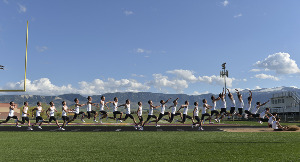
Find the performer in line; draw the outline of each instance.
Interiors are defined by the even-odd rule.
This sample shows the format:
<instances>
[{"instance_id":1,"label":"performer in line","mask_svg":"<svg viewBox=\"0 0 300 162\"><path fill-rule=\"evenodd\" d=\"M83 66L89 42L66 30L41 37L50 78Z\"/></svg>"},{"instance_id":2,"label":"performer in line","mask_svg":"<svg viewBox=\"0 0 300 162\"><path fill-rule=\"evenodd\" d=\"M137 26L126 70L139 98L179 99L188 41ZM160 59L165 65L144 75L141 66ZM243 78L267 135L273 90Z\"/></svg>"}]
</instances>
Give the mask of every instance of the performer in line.
<instances>
[{"instance_id":1,"label":"performer in line","mask_svg":"<svg viewBox=\"0 0 300 162\"><path fill-rule=\"evenodd\" d=\"M108 115L107 110L106 112L104 108L105 106L108 110L109 108L105 102L105 97L103 96L101 96L100 106L99 115L99 122L102 123L102 119L106 118Z\"/></svg>"},{"instance_id":2,"label":"performer in line","mask_svg":"<svg viewBox=\"0 0 300 162\"><path fill-rule=\"evenodd\" d=\"M242 94L237 90L239 89L235 89L236 91L239 102L238 103L238 111L237 115L238 117L242 117L243 112L244 104L242 97Z\"/></svg>"},{"instance_id":3,"label":"performer in line","mask_svg":"<svg viewBox=\"0 0 300 162\"><path fill-rule=\"evenodd\" d=\"M63 101L62 104L62 116L63 124L61 128L61 130L66 130L64 128L69 121L70 120L68 116L67 117L67 113L71 110L68 109L68 106L67 106L65 101Z\"/></svg>"},{"instance_id":4,"label":"performer in line","mask_svg":"<svg viewBox=\"0 0 300 162\"><path fill-rule=\"evenodd\" d=\"M83 111L80 111L80 107L87 105L85 104L79 104L79 99L77 98L74 99L75 105L75 109L72 111L76 111L75 112L73 117L67 124L73 121L78 118L81 114L82 115L81 120L83 122L85 122L83 118L84 118L85 114Z\"/></svg>"},{"instance_id":5,"label":"performer in line","mask_svg":"<svg viewBox=\"0 0 300 162\"><path fill-rule=\"evenodd\" d=\"M213 107L207 104L207 100L205 99L202 100L203 104L202 113L201 120L201 124L203 121L205 116L208 116L209 122L211 124L212 124L211 119L211 114L210 116L208 112L207 114L207 109L211 109ZM202 126L200 129L199 127L199 130L203 130Z\"/></svg>"},{"instance_id":6,"label":"performer in line","mask_svg":"<svg viewBox=\"0 0 300 162\"><path fill-rule=\"evenodd\" d=\"M49 123L51 123L53 119L53 122L54 120L56 124L58 128L58 129L62 129L61 128L58 123L58 120L55 118L54 113L58 111L56 109L53 101L52 100L49 104L50 106L46 111L46 113L49 118ZM50 114L47 113L50 112Z\"/></svg>"},{"instance_id":7,"label":"performer in line","mask_svg":"<svg viewBox=\"0 0 300 162\"><path fill-rule=\"evenodd\" d=\"M88 100L86 106L87 104L87 118L90 119L91 118L91 114L94 114L94 122L99 122L97 121L96 120L97 112L93 110L92 111L92 106L97 106L97 104L93 103L92 102L92 97L90 96L87 97Z\"/></svg>"},{"instance_id":8,"label":"performer in line","mask_svg":"<svg viewBox=\"0 0 300 162\"><path fill-rule=\"evenodd\" d=\"M182 121L183 117L183 116L181 112L176 111L178 103L178 99L180 98L177 98L173 101L173 105L169 107L169 109L172 108L171 114L171 118L168 120L169 119L164 119L170 123L172 123L172 122L174 119L174 117L179 115Z\"/></svg>"},{"instance_id":9,"label":"performer in line","mask_svg":"<svg viewBox=\"0 0 300 162\"><path fill-rule=\"evenodd\" d=\"M198 129L201 129L202 128L202 123L200 120L199 115L198 102L194 102L194 107L195 105L193 112L193 120L197 120L197 123L194 122L192 125L192 128L195 126L199 125L200 128L201 126L201 128Z\"/></svg>"},{"instance_id":10,"label":"performer in line","mask_svg":"<svg viewBox=\"0 0 300 162\"><path fill-rule=\"evenodd\" d=\"M156 119L150 122L155 122L159 119L154 115L153 114L153 109L156 109L161 106L154 106L152 100L150 100L148 101L149 107L149 111L147 119L143 124L142 127L144 127L145 123L147 123L151 118L155 118ZM157 125L156 125L157 127L159 126Z\"/></svg>"},{"instance_id":11,"label":"performer in line","mask_svg":"<svg viewBox=\"0 0 300 162\"><path fill-rule=\"evenodd\" d=\"M166 101L162 100L160 101L161 105L161 111L158 118L157 122L161 120L163 116L168 115L169 119L171 118L170 113L171 112L165 112L165 107L166 105L165 104L172 98L170 98Z\"/></svg>"},{"instance_id":12,"label":"performer in line","mask_svg":"<svg viewBox=\"0 0 300 162\"><path fill-rule=\"evenodd\" d=\"M251 113L252 114L248 115L254 118L258 118L260 114L258 114L258 112L260 108L261 107L268 103L269 101L268 99L268 101L262 104L259 102L257 102L255 107L252 109L251 108Z\"/></svg>"},{"instance_id":13,"label":"performer in line","mask_svg":"<svg viewBox=\"0 0 300 162\"><path fill-rule=\"evenodd\" d=\"M259 114L259 121L257 121L261 124L263 124L263 122L267 122L269 119L268 115L272 116L270 112L269 114L269 110L271 109L268 108L267 107L264 111ZM266 116L267 119L265 119Z\"/></svg>"},{"instance_id":14,"label":"performer in line","mask_svg":"<svg viewBox=\"0 0 300 162\"><path fill-rule=\"evenodd\" d=\"M124 106L124 107L126 110L126 114L124 119L122 119L120 120L126 121L128 117L132 119L135 125L136 130L137 128L137 124L135 119L131 114L130 105L130 101L131 100L127 99L125 104L117 106L120 107Z\"/></svg>"},{"instance_id":15,"label":"performer in line","mask_svg":"<svg viewBox=\"0 0 300 162\"><path fill-rule=\"evenodd\" d=\"M211 97L211 101L212 99L213 106L211 110L211 118L215 113L216 118L215 116L215 121L218 122L220 122L219 118L220 116L219 110L218 112L216 106L217 105L217 101L218 101L222 98L220 97L221 95L220 93L218 98L213 97L215 96L213 94Z\"/></svg>"},{"instance_id":16,"label":"performer in line","mask_svg":"<svg viewBox=\"0 0 300 162\"><path fill-rule=\"evenodd\" d=\"M28 123L28 130L33 130L30 124L30 121L28 116L31 114L27 113L28 111L28 102L26 102L28 101L24 102L24 106L22 112L22 124L25 124L26 120Z\"/></svg>"},{"instance_id":17,"label":"performer in line","mask_svg":"<svg viewBox=\"0 0 300 162\"><path fill-rule=\"evenodd\" d=\"M177 120L176 122L179 122L184 124L186 120L186 118L193 120L192 121L192 123L194 123L193 118L191 116L187 115L188 111L189 102L187 101L186 100L184 105L181 105L181 106L177 112L180 112L181 109L184 108L183 113L183 119L181 121Z\"/></svg>"},{"instance_id":18,"label":"performer in line","mask_svg":"<svg viewBox=\"0 0 300 162\"><path fill-rule=\"evenodd\" d=\"M36 111L36 122L31 126L34 126L39 123L40 123L38 127L40 129L42 129L41 125L43 124L41 123L49 123L49 122L44 120L41 116L41 113L45 111L42 109L41 102L37 102L37 107L32 110L32 118L34 114L33 115L33 111Z\"/></svg>"},{"instance_id":19,"label":"performer in line","mask_svg":"<svg viewBox=\"0 0 300 162\"><path fill-rule=\"evenodd\" d=\"M142 128L143 123L142 108L142 102L140 101L139 100L138 105L137 115L138 117L140 122L136 124L139 126L141 126L140 129L141 130L143 130L143 126Z\"/></svg>"},{"instance_id":20,"label":"performer in line","mask_svg":"<svg viewBox=\"0 0 300 162\"><path fill-rule=\"evenodd\" d=\"M251 111L250 113L251 109L252 97L252 93L249 89L249 97L247 98L248 102L247 103L247 107L245 111L245 117L246 119L250 116L248 115L251 115Z\"/></svg>"},{"instance_id":21,"label":"performer in line","mask_svg":"<svg viewBox=\"0 0 300 162\"><path fill-rule=\"evenodd\" d=\"M13 101L11 101L10 104L9 109L9 113L5 121L0 122L0 124L5 123L6 123L11 119L15 119L16 123L16 127L22 127L17 124L19 123L23 123L23 122L19 120L17 116L14 115L14 111L16 106L15 105Z\"/></svg>"},{"instance_id":22,"label":"performer in line","mask_svg":"<svg viewBox=\"0 0 300 162\"><path fill-rule=\"evenodd\" d=\"M230 114L228 115L232 116L233 119L233 115L237 114L236 113L235 110L236 104L235 100L232 94L231 94L229 89L227 89L228 93L229 100L230 102L230 107L231 105L230 109L231 107L230 112Z\"/></svg>"},{"instance_id":23,"label":"performer in line","mask_svg":"<svg viewBox=\"0 0 300 162\"><path fill-rule=\"evenodd\" d=\"M115 96L114 101L110 101L105 104L107 104L112 103L114 108L113 111L113 117L107 117L110 119L116 120L117 124L119 121L122 123L122 120L119 119L122 119L123 113L119 111L118 110L118 98L116 97ZM120 115L120 116L118 119L117 116L119 113Z\"/></svg>"}]
</instances>

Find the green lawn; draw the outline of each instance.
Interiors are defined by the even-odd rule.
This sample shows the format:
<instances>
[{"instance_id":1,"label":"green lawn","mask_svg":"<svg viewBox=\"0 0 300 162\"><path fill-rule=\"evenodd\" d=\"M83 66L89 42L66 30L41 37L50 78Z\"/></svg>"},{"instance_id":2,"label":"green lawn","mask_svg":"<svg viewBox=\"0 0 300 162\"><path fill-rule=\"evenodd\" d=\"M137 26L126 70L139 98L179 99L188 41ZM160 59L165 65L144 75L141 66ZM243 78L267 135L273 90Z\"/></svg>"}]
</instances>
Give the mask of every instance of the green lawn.
<instances>
[{"instance_id":1,"label":"green lawn","mask_svg":"<svg viewBox=\"0 0 300 162\"><path fill-rule=\"evenodd\" d=\"M292 132L248 133L210 132L0 132L0 140L1 146L0 151L1 161L119 161L213 161L300 161L300 133Z\"/></svg>"}]
</instances>

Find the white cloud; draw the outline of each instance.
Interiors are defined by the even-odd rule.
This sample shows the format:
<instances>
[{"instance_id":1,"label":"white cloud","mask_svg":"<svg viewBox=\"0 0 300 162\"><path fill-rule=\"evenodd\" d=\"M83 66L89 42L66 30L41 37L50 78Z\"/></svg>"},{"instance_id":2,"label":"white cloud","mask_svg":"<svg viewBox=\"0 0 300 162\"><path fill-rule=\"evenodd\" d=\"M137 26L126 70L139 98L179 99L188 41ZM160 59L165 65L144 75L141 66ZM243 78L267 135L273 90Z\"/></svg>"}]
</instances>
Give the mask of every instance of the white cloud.
<instances>
[{"instance_id":1,"label":"white cloud","mask_svg":"<svg viewBox=\"0 0 300 162\"><path fill-rule=\"evenodd\" d=\"M131 76L136 77L144 78L145 76L144 75L132 74L131 75Z\"/></svg>"},{"instance_id":2,"label":"white cloud","mask_svg":"<svg viewBox=\"0 0 300 162\"><path fill-rule=\"evenodd\" d=\"M174 79L170 80L167 76L163 76L162 74L153 74L153 76L154 80L149 82L148 85L153 86L161 91L167 91L163 88L170 88L174 89L177 93L183 93L183 90L187 88L188 88L188 84L186 80Z\"/></svg>"},{"instance_id":3,"label":"white cloud","mask_svg":"<svg viewBox=\"0 0 300 162\"><path fill-rule=\"evenodd\" d=\"M148 90L150 87L144 84L140 83L135 80L131 79L126 79L116 80L112 78L108 78L107 81L105 81L98 79L93 80L95 81L89 82L84 81L77 83L79 84L79 88L75 88L70 84L61 86L57 86L51 83L50 79L46 78L42 78L37 80L32 81L27 79L26 84L26 91L32 95L58 95L72 93L78 93L84 95L97 95L109 92L136 92ZM5 87L2 89L23 89L24 81L22 80L21 82L11 83L7 83Z\"/></svg>"},{"instance_id":4,"label":"white cloud","mask_svg":"<svg viewBox=\"0 0 300 162\"><path fill-rule=\"evenodd\" d=\"M229 1L228 0L224 0L222 3L222 5L226 7L229 3Z\"/></svg>"},{"instance_id":5,"label":"white cloud","mask_svg":"<svg viewBox=\"0 0 300 162\"><path fill-rule=\"evenodd\" d=\"M279 81L279 78L271 75L263 74L264 73L255 75L256 78L263 79L269 79L277 81Z\"/></svg>"},{"instance_id":6,"label":"white cloud","mask_svg":"<svg viewBox=\"0 0 300 162\"><path fill-rule=\"evenodd\" d=\"M134 50L136 53L147 53L147 54L151 53L151 50L147 50L142 48L138 48Z\"/></svg>"},{"instance_id":7,"label":"white cloud","mask_svg":"<svg viewBox=\"0 0 300 162\"><path fill-rule=\"evenodd\" d=\"M224 84L224 78L218 77L220 76L211 75L213 76L199 76L199 81L202 82L210 84L220 85L223 86ZM235 79L236 78L226 78L226 83L228 87L232 87L232 84Z\"/></svg>"},{"instance_id":8,"label":"white cloud","mask_svg":"<svg viewBox=\"0 0 300 162\"><path fill-rule=\"evenodd\" d=\"M251 69L250 72L260 72L262 70L260 69Z\"/></svg>"},{"instance_id":9,"label":"white cloud","mask_svg":"<svg viewBox=\"0 0 300 162\"><path fill-rule=\"evenodd\" d=\"M107 81L104 81L99 79L95 79L95 80L91 82L87 82L85 81L79 82L80 88L78 91L80 94L87 95L101 94L111 92L111 93L116 92L135 92L144 91L150 89L150 87L142 83L137 82L136 80L130 79L126 79L116 80L112 78L108 78Z\"/></svg>"},{"instance_id":10,"label":"white cloud","mask_svg":"<svg viewBox=\"0 0 300 162\"><path fill-rule=\"evenodd\" d=\"M50 79L46 78L42 78L37 80L32 81L27 79L26 82L26 91L31 94L34 95L34 94L41 95L56 95L70 93L74 92L74 90L72 86L70 84L65 86L57 86L51 83ZM6 84L5 89L23 89L24 87L24 80L22 80L22 81L14 83L10 83Z\"/></svg>"},{"instance_id":11,"label":"white cloud","mask_svg":"<svg viewBox=\"0 0 300 162\"><path fill-rule=\"evenodd\" d=\"M19 13L25 13L27 10L26 6L19 4L18 3L19 8L19 10L18 8Z\"/></svg>"},{"instance_id":12,"label":"white cloud","mask_svg":"<svg viewBox=\"0 0 300 162\"><path fill-rule=\"evenodd\" d=\"M176 69L174 70L165 72L167 73L176 75L177 77L191 82L195 82L198 81L198 78L195 77L195 75L193 75L193 72L189 70Z\"/></svg>"},{"instance_id":13,"label":"white cloud","mask_svg":"<svg viewBox=\"0 0 300 162\"><path fill-rule=\"evenodd\" d=\"M48 48L47 46L43 46L39 47L41 46L36 46L36 50L39 52L43 52L49 49Z\"/></svg>"},{"instance_id":14,"label":"white cloud","mask_svg":"<svg viewBox=\"0 0 300 162\"><path fill-rule=\"evenodd\" d=\"M232 17L237 18L238 18L242 16L241 12L240 14L235 15Z\"/></svg>"},{"instance_id":15,"label":"white cloud","mask_svg":"<svg viewBox=\"0 0 300 162\"><path fill-rule=\"evenodd\" d=\"M262 88L259 86L255 86L254 90L255 88L255 90L260 89Z\"/></svg>"},{"instance_id":16,"label":"white cloud","mask_svg":"<svg viewBox=\"0 0 300 162\"><path fill-rule=\"evenodd\" d=\"M125 10L124 13L127 17L128 16L134 14L134 12L133 11Z\"/></svg>"},{"instance_id":17,"label":"white cloud","mask_svg":"<svg viewBox=\"0 0 300 162\"><path fill-rule=\"evenodd\" d=\"M297 65L295 60L293 60L290 58L290 54L286 53L280 53L277 53L270 55L262 61L257 61L255 64L255 66L259 67L259 68L271 70L275 71L278 74L291 74L300 73L300 70Z\"/></svg>"},{"instance_id":18,"label":"white cloud","mask_svg":"<svg viewBox=\"0 0 300 162\"><path fill-rule=\"evenodd\" d=\"M244 82L247 82L247 79L243 79Z\"/></svg>"},{"instance_id":19,"label":"white cloud","mask_svg":"<svg viewBox=\"0 0 300 162\"><path fill-rule=\"evenodd\" d=\"M201 92L203 93L196 91L195 91L191 94L193 95L197 95L208 94L209 92L210 91Z\"/></svg>"}]
</instances>

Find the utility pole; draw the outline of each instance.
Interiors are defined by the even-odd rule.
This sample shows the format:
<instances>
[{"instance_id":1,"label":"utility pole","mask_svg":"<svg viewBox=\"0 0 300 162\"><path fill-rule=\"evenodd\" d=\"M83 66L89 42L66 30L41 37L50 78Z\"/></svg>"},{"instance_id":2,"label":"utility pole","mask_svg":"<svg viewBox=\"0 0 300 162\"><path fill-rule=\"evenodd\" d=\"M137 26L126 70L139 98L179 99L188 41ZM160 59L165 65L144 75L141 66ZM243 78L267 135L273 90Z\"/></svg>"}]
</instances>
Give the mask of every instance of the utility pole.
<instances>
[{"instance_id":1,"label":"utility pole","mask_svg":"<svg viewBox=\"0 0 300 162\"><path fill-rule=\"evenodd\" d=\"M226 85L226 77L228 77L228 70L226 70L226 63L223 63L222 66L222 70L220 72L220 77L224 78L225 88L224 86L225 90L225 95L226 93L227 88Z\"/></svg>"}]
</instances>

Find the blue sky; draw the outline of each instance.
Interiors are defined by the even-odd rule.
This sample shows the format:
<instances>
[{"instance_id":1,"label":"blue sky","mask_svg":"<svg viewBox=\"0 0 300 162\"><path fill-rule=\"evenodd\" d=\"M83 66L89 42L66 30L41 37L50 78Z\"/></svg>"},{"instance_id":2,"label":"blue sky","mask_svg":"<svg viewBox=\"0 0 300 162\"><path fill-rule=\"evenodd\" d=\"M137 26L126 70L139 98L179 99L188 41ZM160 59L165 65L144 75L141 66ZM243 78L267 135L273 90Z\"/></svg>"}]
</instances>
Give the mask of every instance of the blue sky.
<instances>
[{"instance_id":1,"label":"blue sky","mask_svg":"<svg viewBox=\"0 0 300 162\"><path fill-rule=\"evenodd\" d=\"M284 2L277 0L256 1L220 0L201 1L197 0L184 1L180 0L149 1L143 0L125 0L103 1L94 0L34 1L0 0L0 64L6 66L5 70L0 72L0 88L5 89L18 89L22 84L24 69L25 37L26 23L29 19L28 76L29 81L26 94L32 94L53 95L67 93L80 93L84 95L102 94L107 92L142 91L173 93L197 94L210 92L219 94L223 84L219 74L222 62L226 62L230 78L228 79L230 88L248 89L267 88L282 86L299 86L300 71L297 64L300 59L300 20L296 18L300 13L299 7L300 1L294 0Z\"/></svg>"}]
</instances>

